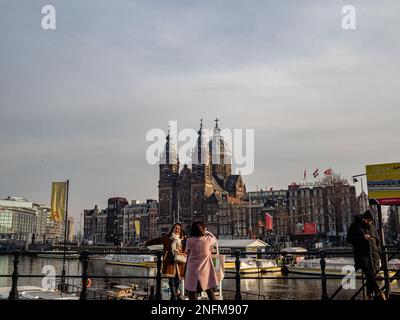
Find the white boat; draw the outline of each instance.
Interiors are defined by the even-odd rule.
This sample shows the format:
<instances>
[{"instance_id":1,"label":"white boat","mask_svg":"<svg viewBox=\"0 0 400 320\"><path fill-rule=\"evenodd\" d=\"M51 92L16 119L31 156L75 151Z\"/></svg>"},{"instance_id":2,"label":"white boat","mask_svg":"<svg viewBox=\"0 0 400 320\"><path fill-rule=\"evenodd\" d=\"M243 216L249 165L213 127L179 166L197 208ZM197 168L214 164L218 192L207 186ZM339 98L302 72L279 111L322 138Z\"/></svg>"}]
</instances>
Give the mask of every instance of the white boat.
<instances>
[{"instance_id":1,"label":"white boat","mask_svg":"<svg viewBox=\"0 0 400 320\"><path fill-rule=\"evenodd\" d=\"M43 251L43 253L39 253L38 252L37 257L42 258L61 259L63 259L64 256L63 251L56 251L52 250L54 251ZM66 251L65 258L68 259L78 259L80 255L75 251L68 251L67 253Z\"/></svg>"},{"instance_id":2,"label":"white boat","mask_svg":"<svg viewBox=\"0 0 400 320\"><path fill-rule=\"evenodd\" d=\"M18 286L18 299L23 300L79 300L79 296L72 294L68 294L55 290L50 290L35 286ZM0 287L0 300L8 299L9 293L12 287Z\"/></svg>"},{"instance_id":3,"label":"white boat","mask_svg":"<svg viewBox=\"0 0 400 320\"><path fill-rule=\"evenodd\" d=\"M272 272L276 272L281 271L281 267L277 263L275 260L267 259L260 259L244 258L240 260L240 273L249 273ZM227 257L225 261L225 273L236 273L236 269L235 258L229 258Z\"/></svg>"},{"instance_id":4,"label":"white boat","mask_svg":"<svg viewBox=\"0 0 400 320\"><path fill-rule=\"evenodd\" d=\"M157 259L155 255L132 255L112 254L108 254L104 259L104 260L106 264L117 265L127 266L144 267L151 268L156 266Z\"/></svg>"},{"instance_id":5,"label":"white boat","mask_svg":"<svg viewBox=\"0 0 400 320\"><path fill-rule=\"evenodd\" d=\"M326 258L325 272L327 275L342 276L348 274L346 267L354 267L354 259L350 257L337 257L333 258ZM296 264L291 265L287 265L288 271L292 273L304 274L313 275L321 275L320 258L314 259L307 259L303 260ZM396 270L400 270L400 259L393 259L388 262L388 268L390 274L393 275ZM356 276L360 276L362 275L361 271L356 272Z\"/></svg>"}]
</instances>

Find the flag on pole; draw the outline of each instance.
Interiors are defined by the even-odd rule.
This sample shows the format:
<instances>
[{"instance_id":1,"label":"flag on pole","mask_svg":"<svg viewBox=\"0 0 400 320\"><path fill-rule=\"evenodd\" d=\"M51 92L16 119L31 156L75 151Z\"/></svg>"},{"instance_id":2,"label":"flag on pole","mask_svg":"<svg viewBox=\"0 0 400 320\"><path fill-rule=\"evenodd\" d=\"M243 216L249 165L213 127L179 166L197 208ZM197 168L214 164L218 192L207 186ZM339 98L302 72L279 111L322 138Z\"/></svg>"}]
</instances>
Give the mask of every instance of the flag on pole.
<instances>
[{"instance_id":1,"label":"flag on pole","mask_svg":"<svg viewBox=\"0 0 400 320\"><path fill-rule=\"evenodd\" d=\"M51 203L51 214L50 218L55 221L60 222L64 220L64 214L66 206L67 183L68 182L52 182Z\"/></svg>"},{"instance_id":2,"label":"flag on pole","mask_svg":"<svg viewBox=\"0 0 400 320\"><path fill-rule=\"evenodd\" d=\"M324 175L329 176L333 175L332 174L332 170L330 167L328 170L327 168L324 172Z\"/></svg>"},{"instance_id":3,"label":"flag on pole","mask_svg":"<svg viewBox=\"0 0 400 320\"><path fill-rule=\"evenodd\" d=\"M273 218L269 213L265 213L265 229L268 230L272 230L273 228Z\"/></svg>"},{"instance_id":4,"label":"flag on pole","mask_svg":"<svg viewBox=\"0 0 400 320\"><path fill-rule=\"evenodd\" d=\"M314 171L313 176L315 178L317 178L319 174L319 169L318 168Z\"/></svg>"},{"instance_id":5,"label":"flag on pole","mask_svg":"<svg viewBox=\"0 0 400 320\"><path fill-rule=\"evenodd\" d=\"M306 174L307 176L306 170L305 168L304 173L304 178L302 179L306 180Z\"/></svg>"}]
</instances>

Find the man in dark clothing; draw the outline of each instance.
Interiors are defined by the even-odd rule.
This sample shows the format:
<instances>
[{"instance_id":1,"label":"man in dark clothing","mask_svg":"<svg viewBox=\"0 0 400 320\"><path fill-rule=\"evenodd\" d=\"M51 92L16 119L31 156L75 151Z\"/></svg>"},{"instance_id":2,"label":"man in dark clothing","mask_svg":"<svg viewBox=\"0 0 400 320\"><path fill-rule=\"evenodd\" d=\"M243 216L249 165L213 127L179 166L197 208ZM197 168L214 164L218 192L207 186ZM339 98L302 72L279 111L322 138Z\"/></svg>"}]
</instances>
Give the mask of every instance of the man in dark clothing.
<instances>
[{"instance_id":1,"label":"man in dark clothing","mask_svg":"<svg viewBox=\"0 0 400 320\"><path fill-rule=\"evenodd\" d=\"M366 280L367 294L370 299L373 292L376 299L383 300L387 300L384 294L380 289L376 281L375 276L380 269L380 241L374 224L372 224L373 220L373 216L371 211L367 210L364 214L357 217L355 221L351 225L348 231L347 237L347 241L353 245L355 268L357 270L361 269L364 273Z\"/></svg>"}]
</instances>

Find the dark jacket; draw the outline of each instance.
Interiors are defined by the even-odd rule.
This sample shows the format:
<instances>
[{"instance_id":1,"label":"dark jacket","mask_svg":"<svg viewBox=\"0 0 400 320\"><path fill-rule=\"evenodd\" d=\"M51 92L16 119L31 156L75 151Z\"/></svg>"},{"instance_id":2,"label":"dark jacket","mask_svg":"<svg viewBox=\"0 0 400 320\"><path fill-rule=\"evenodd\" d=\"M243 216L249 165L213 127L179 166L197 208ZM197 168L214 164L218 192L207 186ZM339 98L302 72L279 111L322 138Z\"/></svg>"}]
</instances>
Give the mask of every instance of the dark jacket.
<instances>
[{"instance_id":1,"label":"dark jacket","mask_svg":"<svg viewBox=\"0 0 400 320\"><path fill-rule=\"evenodd\" d=\"M171 247L172 241L168 235L164 235L161 237L157 238L147 241L146 244L148 246L160 244L163 244L163 253L162 272L163 276L168 277L174 277L177 273L179 278L183 278L185 275L185 264L181 263L175 263L174 258ZM183 247L182 252L186 251L185 250L186 240L185 237L182 241L182 245Z\"/></svg>"},{"instance_id":2,"label":"dark jacket","mask_svg":"<svg viewBox=\"0 0 400 320\"><path fill-rule=\"evenodd\" d=\"M358 216L349 228L347 236L347 241L353 245L355 265L355 270L362 269L371 268L370 270L375 274L380 268L380 240L374 224L369 225L364 223L362 219L362 216ZM368 234L374 239L370 240L367 240L363 237Z\"/></svg>"}]
</instances>

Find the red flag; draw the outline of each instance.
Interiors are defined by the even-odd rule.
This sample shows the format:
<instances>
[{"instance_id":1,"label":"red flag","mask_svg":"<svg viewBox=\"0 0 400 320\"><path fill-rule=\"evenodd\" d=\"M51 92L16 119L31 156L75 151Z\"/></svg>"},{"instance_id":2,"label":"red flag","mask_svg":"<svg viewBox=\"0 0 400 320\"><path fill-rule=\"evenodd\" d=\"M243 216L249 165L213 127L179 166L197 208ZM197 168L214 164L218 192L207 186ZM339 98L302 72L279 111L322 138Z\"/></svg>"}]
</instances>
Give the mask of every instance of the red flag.
<instances>
[{"instance_id":1,"label":"red flag","mask_svg":"<svg viewBox=\"0 0 400 320\"><path fill-rule=\"evenodd\" d=\"M324 172L324 175L328 176L332 175L332 170L330 167L328 170L327 168Z\"/></svg>"},{"instance_id":2,"label":"red flag","mask_svg":"<svg viewBox=\"0 0 400 320\"><path fill-rule=\"evenodd\" d=\"M272 230L273 228L273 218L269 213L265 213L265 221L266 219L265 228L268 230Z\"/></svg>"}]
</instances>

